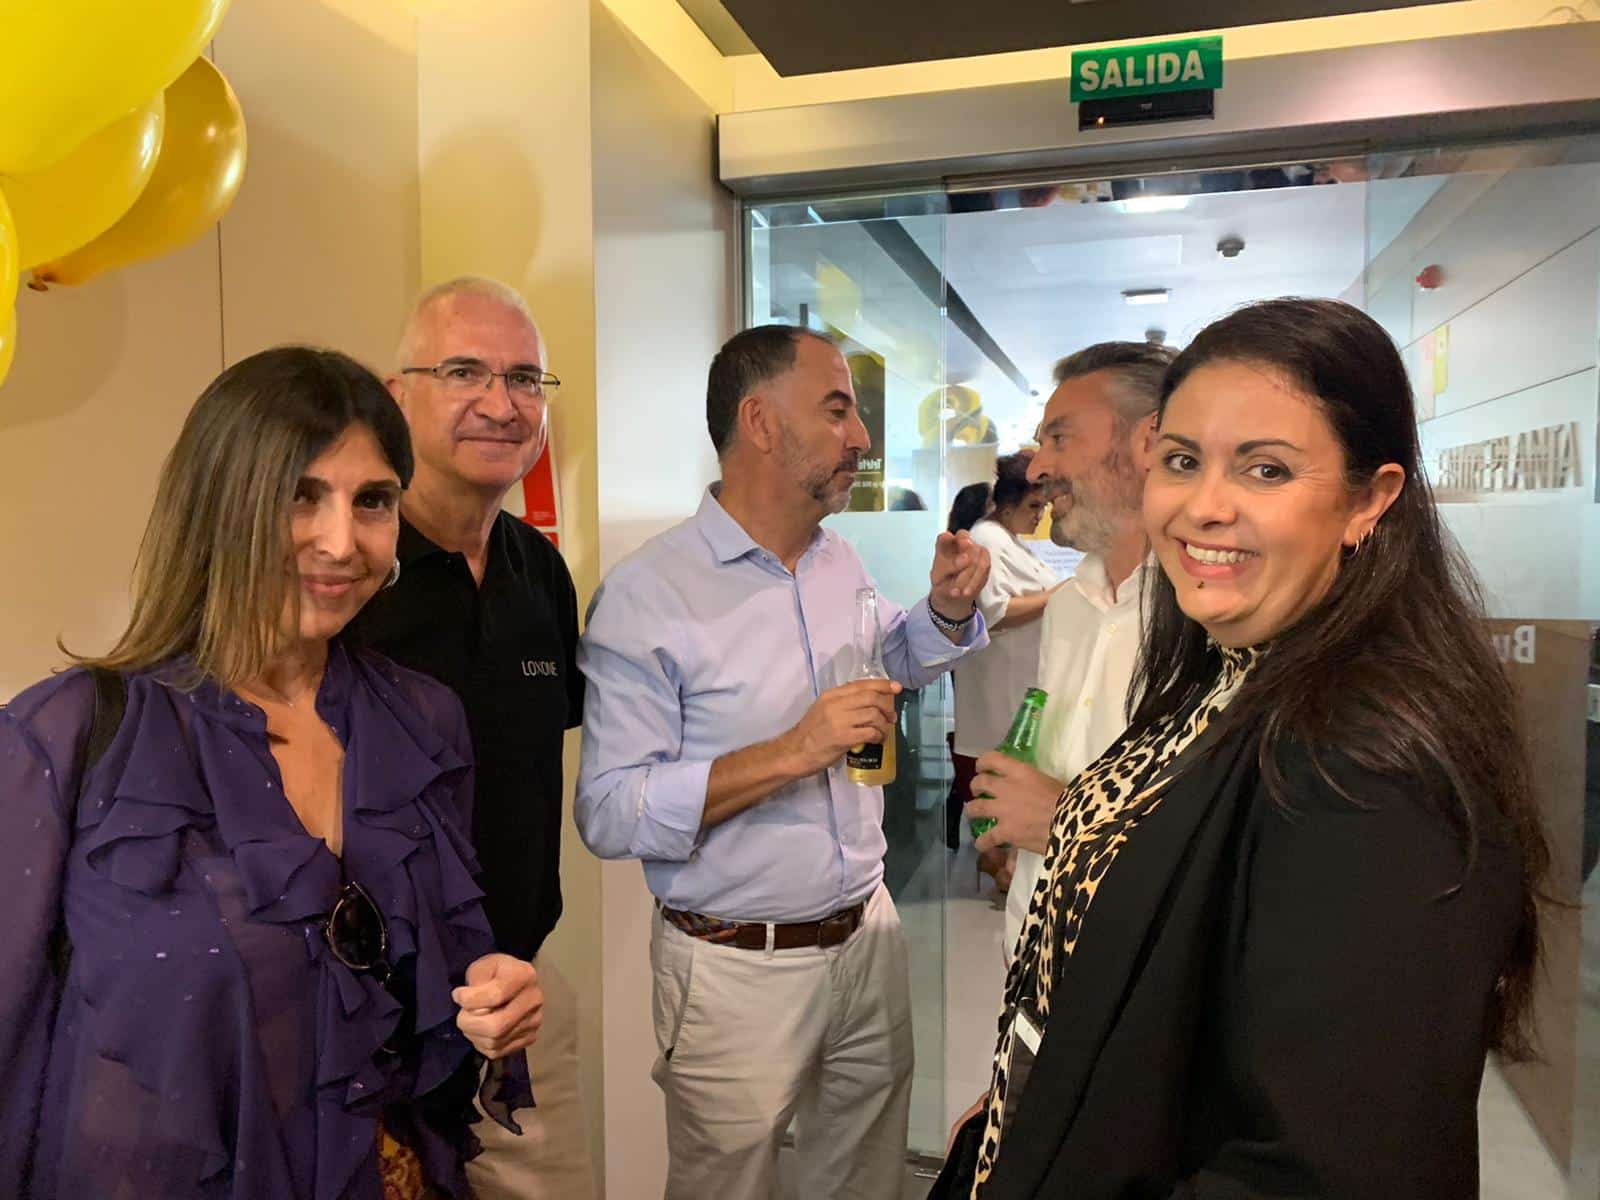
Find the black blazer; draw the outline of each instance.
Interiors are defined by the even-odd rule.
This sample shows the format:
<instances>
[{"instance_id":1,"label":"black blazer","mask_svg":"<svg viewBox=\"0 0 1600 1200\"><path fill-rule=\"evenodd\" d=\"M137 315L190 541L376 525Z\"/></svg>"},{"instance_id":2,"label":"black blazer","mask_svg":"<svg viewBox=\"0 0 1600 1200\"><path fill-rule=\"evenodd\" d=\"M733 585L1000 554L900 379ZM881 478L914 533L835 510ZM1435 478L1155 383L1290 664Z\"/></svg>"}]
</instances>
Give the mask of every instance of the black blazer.
<instances>
[{"instance_id":1,"label":"black blazer","mask_svg":"<svg viewBox=\"0 0 1600 1200\"><path fill-rule=\"evenodd\" d=\"M1332 751L1322 753L1324 765L1360 807L1337 795L1298 752L1280 754L1292 816L1273 804L1259 775L1259 734L1239 734L1197 752L1157 809L1136 826L1094 899L1073 957L1062 967L1040 1053L982 1198L1282 1198L1445 1200L1477 1196L1477 1104L1495 984L1521 919L1521 869L1510 844L1487 839L1470 874L1460 838L1446 817L1420 800L1420 786L1373 775Z\"/></svg>"}]
</instances>

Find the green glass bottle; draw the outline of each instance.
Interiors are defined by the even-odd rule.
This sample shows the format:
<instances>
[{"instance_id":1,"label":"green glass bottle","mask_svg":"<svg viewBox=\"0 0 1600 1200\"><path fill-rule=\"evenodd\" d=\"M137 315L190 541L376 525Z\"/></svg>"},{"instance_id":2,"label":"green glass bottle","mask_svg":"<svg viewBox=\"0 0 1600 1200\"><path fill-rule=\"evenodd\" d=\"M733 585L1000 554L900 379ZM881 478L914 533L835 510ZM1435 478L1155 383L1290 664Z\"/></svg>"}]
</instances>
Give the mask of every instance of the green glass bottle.
<instances>
[{"instance_id":1,"label":"green glass bottle","mask_svg":"<svg viewBox=\"0 0 1600 1200\"><path fill-rule=\"evenodd\" d=\"M1043 711L1048 697L1043 689L1029 688L1012 720L1008 733L996 750L1017 761L1034 766ZM980 837L998 822L992 817L974 817L969 819L969 827L974 838ZM987 798L989 794L980 792L978 796Z\"/></svg>"}]
</instances>

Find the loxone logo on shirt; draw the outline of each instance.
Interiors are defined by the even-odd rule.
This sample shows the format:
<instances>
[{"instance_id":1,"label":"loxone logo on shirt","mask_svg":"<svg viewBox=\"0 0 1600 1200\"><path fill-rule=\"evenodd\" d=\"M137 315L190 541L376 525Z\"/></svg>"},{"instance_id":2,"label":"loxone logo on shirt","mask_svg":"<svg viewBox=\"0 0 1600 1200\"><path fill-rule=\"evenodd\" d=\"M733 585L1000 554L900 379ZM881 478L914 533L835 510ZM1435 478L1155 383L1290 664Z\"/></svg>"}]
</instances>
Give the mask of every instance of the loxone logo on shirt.
<instances>
[{"instance_id":1,"label":"loxone logo on shirt","mask_svg":"<svg viewBox=\"0 0 1600 1200\"><path fill-rule=\"evenodd\" d=\"M559 675L559 666L554 660L536 660L530 659L522 661L521 666L523 676L536 677L534 676L555 677Z\"/></svg>"}]
</instances>

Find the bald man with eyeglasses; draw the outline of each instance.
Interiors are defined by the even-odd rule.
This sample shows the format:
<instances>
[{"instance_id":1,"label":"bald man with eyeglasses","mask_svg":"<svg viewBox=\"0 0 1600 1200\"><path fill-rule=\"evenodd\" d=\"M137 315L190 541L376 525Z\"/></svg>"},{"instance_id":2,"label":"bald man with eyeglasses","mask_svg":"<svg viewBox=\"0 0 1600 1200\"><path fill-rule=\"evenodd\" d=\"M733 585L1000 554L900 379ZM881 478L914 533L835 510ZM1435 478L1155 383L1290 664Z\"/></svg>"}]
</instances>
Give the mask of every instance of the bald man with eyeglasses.
<instances>
[{"instance_id":1,"label":"bald man with eyeglasses","mask_svg":"<svg viewBox=\"0 0 1600 1200\"><path fill-rule=\"evenodd\" d=\"M457 994L469 1020L491 1029L539 1027L539 1039L527 1052L537 1108L519 1112L520 1138L485 1120L474 1127L485 1148L467 1167L477 1200L589 1200L595 1190L579 1095L576 997L541 947L562 913L559 862L563 800L563 733L581 722L584 684L575 662L579 623L571 574L551 541L503 510L503 498L531 469L546 448L548 407L560 383L546 368L545 342L522 296L502 283L468 276L424 292L407 320L388 386L408 421L416 460L416 476L402 501L398 580L363 611L351 627L364 644L451 686L465 706L475 755L474 839L486 909L499 949L520 959L542 984L542 1003L522 1012L505 1000L504 979L469 979Z\"/></svg>"}]
</instances>

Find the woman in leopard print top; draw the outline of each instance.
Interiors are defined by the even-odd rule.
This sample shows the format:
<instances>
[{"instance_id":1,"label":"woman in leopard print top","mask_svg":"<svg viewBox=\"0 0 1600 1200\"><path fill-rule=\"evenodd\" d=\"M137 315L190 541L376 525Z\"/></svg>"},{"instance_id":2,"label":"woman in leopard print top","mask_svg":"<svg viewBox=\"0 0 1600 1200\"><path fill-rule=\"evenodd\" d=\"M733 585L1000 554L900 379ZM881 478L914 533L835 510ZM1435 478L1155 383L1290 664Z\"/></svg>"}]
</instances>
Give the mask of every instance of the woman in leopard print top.
<instances>
[{"instance_id":1,"label":"woman in leopard print top","mask_svg":"<svg viewBox=\"0 0 1600 1200\"><path fill-rule=\"evenodd\" d=\"M934 1195L993 1200L1027 1197L1467 1197L1477 1195L1475 1101L1486 1050L1525 1051L1529 991L1537 959L1537 904L1548 853L1531 794L1513 696L1483 631L1473 580L1447 543L1421 470L1409 381L1389 337L1364 314L1339 302L1283 300L1245 308L1205 329L1173 366L1165 383L1143 505L1161 574L1153 587L1130 730L1060 796L1047 855L1007 984L991 1089L974 1122L976 1153L948 1164Z\"/></svg>"}]
</instances>

